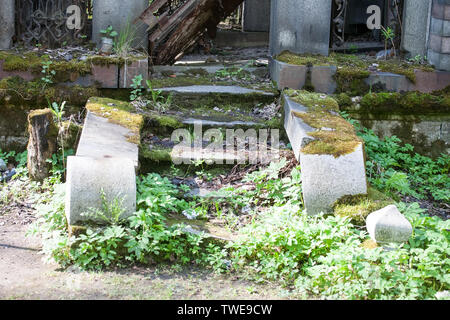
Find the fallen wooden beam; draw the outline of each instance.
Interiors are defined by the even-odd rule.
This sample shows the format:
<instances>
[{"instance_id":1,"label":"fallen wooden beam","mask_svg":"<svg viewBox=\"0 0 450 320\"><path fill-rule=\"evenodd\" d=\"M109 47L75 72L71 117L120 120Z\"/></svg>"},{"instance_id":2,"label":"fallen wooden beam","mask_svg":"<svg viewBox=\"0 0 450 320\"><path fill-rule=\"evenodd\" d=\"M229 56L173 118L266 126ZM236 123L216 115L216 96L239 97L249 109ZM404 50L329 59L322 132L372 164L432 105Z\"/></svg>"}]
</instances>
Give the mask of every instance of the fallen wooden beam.
<instances>
[{"instance_id":1,"label":"fallen wooden beam","mask_svg":"<svg viewBox=\"0 0 450 320\"><path fill-rule=\"evenodd\" d=\"M139 19L149 25L149 29L153 30L149 37L151 52L154 64L171 64L175 62L176 58L180 55L197 41L201 35L208 31L209 36L214 38L216 34L216 28L219 23L228 16L233 13L244 0L230 0L226 1L218 0L188 0L172 13L169 13L170 5L170 1L166 0L155 0L142 14Z\"/></svg>"}]
</instances>

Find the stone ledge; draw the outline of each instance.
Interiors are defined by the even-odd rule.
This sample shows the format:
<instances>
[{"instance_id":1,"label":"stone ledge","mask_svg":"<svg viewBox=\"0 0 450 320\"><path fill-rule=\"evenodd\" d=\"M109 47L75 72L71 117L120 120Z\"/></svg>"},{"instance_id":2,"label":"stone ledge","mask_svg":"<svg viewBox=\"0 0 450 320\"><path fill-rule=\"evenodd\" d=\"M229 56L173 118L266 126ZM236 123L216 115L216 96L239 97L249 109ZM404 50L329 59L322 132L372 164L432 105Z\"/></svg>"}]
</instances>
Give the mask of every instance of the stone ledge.
<instances>
[{"instance_id":1,"label":"stone ledge","mask_svg":"<svg viewBox=\"0 0 450 320\"><path fill-rule=\"evenodd\" d=\"M116 63L110 63L98 64L91 61L90 64L90 74L85 74L81 75L73 72L70 76L70 80L62 83L69 86L74 85L79 85L85 87L89 87L94 86L100 88L110 89L123 88L131 88L132 80L136 75L142 75L144 83L149 77L148 62L148 59L132 60L131 63L120 64ZM33 69L30 69L26 71L10 71L4 70L3 66L5 61L0 59L0 80L10 77L19 77L27 81L37 80L41 78L42 74Z\"/></svg>"},{"instance_id":2,"label":"stone ledge","mask_svg":"<svg viewBox=\"0 0 450 320\"><path fill-rule=\"evenodd\" d=\"M333 77L337 71L337 66L315 66L309 67L289 64L272 58L270 62L270 75L273 81L275 81L279 90L287 89L301 90L308 84L308 69L310 74L309 84L312 85L316 92L331 94L336 93L337 85L336 81ZM450 83L450 72L446 71L440 71L428 72L415 69L416 83L412 83L406 76L392 73L382 72L377 72L371 73L367 79L365 79L365 83L370 86L375 84L380 85L388 92L417 91L424 93L429 93L446 88ZM446 66L444 60L442 67ZM434 59L440 61L442 59Z\"/></svg>"}]
</instances>

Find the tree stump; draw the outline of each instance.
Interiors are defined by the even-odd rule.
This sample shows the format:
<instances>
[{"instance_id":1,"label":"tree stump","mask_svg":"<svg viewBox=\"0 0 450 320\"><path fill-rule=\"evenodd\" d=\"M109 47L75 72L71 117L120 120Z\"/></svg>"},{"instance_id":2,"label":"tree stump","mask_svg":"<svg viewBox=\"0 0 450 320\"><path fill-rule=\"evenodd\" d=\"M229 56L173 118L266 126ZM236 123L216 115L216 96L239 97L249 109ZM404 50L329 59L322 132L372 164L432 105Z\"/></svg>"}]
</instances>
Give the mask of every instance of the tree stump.
<instances>
[{"instance_id":1,"label":"tree stump","mask_svg":"<svg viewBox=\"0 0 450 320\"><path fill-rule=\"evenodd\" d=\"M51 164L46 161L47 159L51 159L53 154L57 152L57 145L58 129L54 122L53 114L50 109L34 110L29 114L28 119L29 142L27 147L28 153L28 163L27 163L30 179L41 182L46 178L50 176Z\"/></svg>"}]
</instances>

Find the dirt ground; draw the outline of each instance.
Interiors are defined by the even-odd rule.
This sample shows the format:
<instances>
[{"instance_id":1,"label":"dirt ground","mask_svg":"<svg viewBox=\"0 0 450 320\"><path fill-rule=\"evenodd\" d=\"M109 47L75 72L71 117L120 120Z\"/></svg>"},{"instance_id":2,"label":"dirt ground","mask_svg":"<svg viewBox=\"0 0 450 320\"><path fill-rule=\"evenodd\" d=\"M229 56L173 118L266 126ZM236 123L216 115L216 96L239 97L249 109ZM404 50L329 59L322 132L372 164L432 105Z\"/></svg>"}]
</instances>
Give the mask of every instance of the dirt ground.
<instances>
[{"instance_id":1,"label":"dirt ground","mask_svg":"<svg viewBox=\"0 0 450 320\"><path fill-rule=\"evenodd\" d=\"M288 298L288 293L282 288L270 284L260 285L253 282L241 280L234 276L218 275L202 269L192 268L186 268L182 270L174 270L169 266L136 267L112 272L95 273L91 272L83 272L72 267L65 271L59 270L57 265L43 263L39 238L25 236L30 222L28 211L26 219L17 211L9 214L0 215L0 300L13 299L26 300L30 299L75 300L83 299L96 300L115 299L186 300L204 300L208 299L221 300L284 299Z\"/></svg>"}]
</instances>

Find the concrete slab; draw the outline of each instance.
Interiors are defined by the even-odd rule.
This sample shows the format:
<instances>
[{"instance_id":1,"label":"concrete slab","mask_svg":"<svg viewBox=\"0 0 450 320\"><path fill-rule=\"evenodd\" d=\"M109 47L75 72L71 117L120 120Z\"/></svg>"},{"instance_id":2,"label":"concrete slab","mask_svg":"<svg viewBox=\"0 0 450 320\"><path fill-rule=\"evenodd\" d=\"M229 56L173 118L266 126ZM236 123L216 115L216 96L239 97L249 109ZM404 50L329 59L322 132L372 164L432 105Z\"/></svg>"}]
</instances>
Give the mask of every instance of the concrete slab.
<instances>
[{"instance_id":1,"label":"concrete slab","mask_svg":"<svg viewBox=\"0 0 450 320\"><path fill-rule=\"evenodd\" d=\"M88 111L77 151L76 156L81 157L89 157L94 159L115 158L122 158L131 160L136 169L138 166L138 145L132 143L127 140L129 136L133 134L130 130L122 126L112 123L106 118L100 117L89 111Z\"/></svg>"},{"instance_id":2,"label":"concrete slab","mask_svg":"<svg viewBox=\"0 0 450 320\"><path fill-rule=\"evenodd\" d=\"M243 30L251 32L270 32L270 9L271 5L270 0L245 0L244 4L243 21Z\"/></svg>"},{"instance_id":3,"label":"concrete slab","mask_svg":"<svg viewBox=\"0 0 450 320\"><path fill-rule=\"evenodd\" d=\"M148 34L147 30L148 26L140 21L133 23L148 6L148 0L134 0L122 1L100 0L93 1L93 12L92 39L100 48L101 39L102 35L100 31L112 26L115 31L119 32L128 26L127 25L129 22L135 30L133 45L136 48L142 48L146 50L148 47Z\"/></svg>"},{"instance_id":4,"label":"concrete slab","mask_svg":"<svg viewBox=\"0 0 450 320\"><path fill-rule=\"evenodd\" d=\"M2 0L0 3L0 19L1 23L0 28L0 50L10 49L12 45L15 31L15 0Z\"/></svg>"},{"instance_id":5,"label":"concrete slab","mask_svg":"<svg viewBox=\"0 0 450 320\"><path fill-rule=\"evenodd\" d=\"M255 90L237 86L225 86L203 85L193 85L195 86L173 87L169 87L158 89L164 92L186 93L189 94L232 94L236 95L253 94L258 94L268 96L275 96L275 94L273 93L260 90Z\"/></svg>"},{"instance_id":6,"label":"concrete slab","mask_svg":"<svg viewBox=\"0 0 450 320\"><path fill-rule=\"evenodd\" d=\"M183 119L183 124L192 125L196 125L194 124L201 125L203 128L208 127L231 127L229 128L236 127L248 127L260 125L261 123L254 122L250 121L231 121L227 122L223 121L217 121L207 120L201 119L189 118L184 120Z\"/></svg>"},{"instance_id":7,"label":"concrete slab","mask_svg":"<svg viewBox=\"0 0 450 320\"><path fill-rule=\"evenodd\" d=\"M123 110L126 106L119 107L120 101L92 97L86 105L87 113L76 156L69 157L67 165L66 200L66 215L70 226L90 221L98 223L105 223L100 217L82 215L93 208L104 211L104 205L109 205L114 201L120 201L123 209L120 218L126 218L134 214L136 207L136 171L138 167L138 143L128 141L134 139L138 141L141 133L132 131L130 121L139 130L138 120L143 121L142 117ZM120 119L122 125L113 123L111 119ZM106 204L102 199L103 193L106 198Z\"/></svg>"},{"instance_id":8,"label":"concrete slab","mask_svg":"<svg viewBox=\"0 0 450 320\"><path fill-rule=\"evenodd\" d=\"M133 161L127 158L96 158L78 156L74 157L68 157L67 164L66 197L66 214L69 225L76 225L88 221L103 222L95 217L87 217L82 215L93 208L101 209L103 204L101 196L104 191L108 205L116 199L122 202L123 213L120 217L124 219L132 215L136 210L136 182L135 167Z\"/></svg>"},{"instance_id":9,"label":"concrete slab","mask_svg":"<svg viewBox=\"0 0 450 320\"><path fill-rule=\"evenodd\" d=\"M354 152L336 158L331 155L314 155L301 153L299 161L301 165L303 198L308 214L316 214L322 212L331 212L333 204L338 200L344 196L353 195L367 194L367 183L365 171L365 162L363 148L361 143Z\"/></svg>"}]
</instances>

